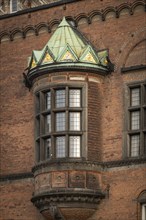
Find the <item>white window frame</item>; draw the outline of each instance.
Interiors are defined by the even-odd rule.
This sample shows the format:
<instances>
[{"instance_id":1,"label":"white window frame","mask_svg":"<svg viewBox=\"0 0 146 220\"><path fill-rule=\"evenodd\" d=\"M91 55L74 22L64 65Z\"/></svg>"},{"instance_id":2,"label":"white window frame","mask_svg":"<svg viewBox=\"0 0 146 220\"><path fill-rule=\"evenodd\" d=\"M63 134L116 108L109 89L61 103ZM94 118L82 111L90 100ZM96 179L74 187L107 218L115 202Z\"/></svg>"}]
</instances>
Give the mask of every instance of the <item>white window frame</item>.
<instances>
[{"instance_id":1,"label":"white window frame","mask_svg":"<svg viewBox=\"0 0 146 220\"><path fill-rule=\"evenodd\" d=\"M142 204L142 211L141 220L146 220L146 204Z\"/></svg>"}]
</instances>

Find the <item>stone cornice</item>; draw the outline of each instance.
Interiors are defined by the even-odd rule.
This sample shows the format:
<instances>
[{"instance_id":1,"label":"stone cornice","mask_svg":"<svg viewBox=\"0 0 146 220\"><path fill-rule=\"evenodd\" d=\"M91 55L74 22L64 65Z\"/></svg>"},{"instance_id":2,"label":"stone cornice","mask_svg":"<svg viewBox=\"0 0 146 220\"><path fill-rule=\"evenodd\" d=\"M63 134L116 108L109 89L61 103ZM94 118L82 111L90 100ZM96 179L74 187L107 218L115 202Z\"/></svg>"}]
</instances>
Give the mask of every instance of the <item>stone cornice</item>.
<instances>
[{"instance_id":1,"label":"stone cornice","mask_svg":"<svg viewBox=\"0 0 146 220\"><path fill-rule=\"evenodd\" d=\"M77 189L64 189L60 190L53 190L46 193L42 193L36 196L32 196L34 197L30 200L35 204L35 206L41 210L42 209L47 205L53 202L54 203L62 202L68 204L74 202L79 202L84 204L87 203L87 208L88 206L88 202L91 206L92 203L95 207L95 204L98 204L102 198L105 198L105 194L98 190L81 189L75 190Z\"/></svg>"},{"instance_id":2,"label":"stone cornice","mask_svg":"<svg viewBox=\"0 0 146 220\"><path fill-rule=\"evenodd\" d=\"M146 156L145 158L131 159L121 160L117 161L101 162L94 162L88 161L80 162L82 161L63 162L57 163L58 167L69 167L73 166L74 169L77 165L82 171L83 167L85 170L85 165L88 170L96 170L103 171L111 168L115 168L120 167L137 165L146 164ZM33 167L32 172L25 173L21 173L5 175L1 175L0 178L0 182L13 181L22 179L33 178L33 173L40 169L50 166L51 166L53 170L54 165L55 167L56 162L55 161L52 161L48 162L44 162L37 165Z\"/></svg>"},{"instance_id":3,"label":"stone cornice","mask_svg":"<svg viewBox=\"0 0 146 220\"><path fill-rule=\"evenodd\" d=\"M121 4L120 5L115 7L113 6L107 7L103 9L99 10L96 10L96 9L88 13L81 13L74 17L75 16L66 16L66 18L69 22L70 21L74 22L75 26L78 26L81 19L85 19L87 23L87 24L91 24L95 16L99 16L101 19L101 21L105 21L107 16L109 12L113 12L115 14L115 18L119 18L122 11L122 10L126 9L128 10L130 15L133 15L136 7L141 6L143 6L146 12L146 5L144 0L137 0L132 3L128 3L128 2ZM17 27L17 28L12 29L11 31L7 30L0 32L0 43L4 37L12 41L15 39L15 35L19 33L23 39L27 37L27 32L32 31L36 36L39 35L41 28L45 28L47 32L51 32L54 26L54 25L58 25L60 22L60 20L58 19L54 19L49 22L50 23L44 22L42 22L35 25L29 25L22 28Z\"/></svg>"},{"instance_id":4,"label":"stone cornice","mask_svg":"<svg viewBox=\"0 0 146 220\"><path fill-rule=\"evenodd\" d=\"M33 167L32 170L33 173L41 169L48 167L51 169L52 169L57 166L58 167L61 169L62 169L66 168L67 170L71 169L75 169L79 168L81 170L88 170L103 171L108 168L113 168L125 166L129 166L133 165L142 164L146 163L146 158L141 158L135 159L131 158L133 159L118 160L118 161L101 162L83 161L62 161L64 160L58 162L55 160L40 163Z\"/></svg>"}]
</instances>

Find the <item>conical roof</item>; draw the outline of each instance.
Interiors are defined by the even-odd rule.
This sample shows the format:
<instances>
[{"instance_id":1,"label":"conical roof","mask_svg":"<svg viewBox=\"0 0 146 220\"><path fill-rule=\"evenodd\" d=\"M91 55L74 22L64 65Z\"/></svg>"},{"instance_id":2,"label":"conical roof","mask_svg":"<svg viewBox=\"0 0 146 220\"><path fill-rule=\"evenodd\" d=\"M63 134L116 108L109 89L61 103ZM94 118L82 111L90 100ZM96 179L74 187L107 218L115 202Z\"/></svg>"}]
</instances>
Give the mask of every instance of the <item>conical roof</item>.
<instances>
[{"instance_id":1,"label":"conical roof","mask_svg":"<svg viewBox=\"0 0 146 220\"><path fill-rule=\"evenodd\" d=\"M108 55L107 49L99 52L95 51L95 50L83 36L72 26L66 21L65 16L62 21L47 43L42 50L38 51L39 50L33 50L32 55L30 59L29 65L29 69L32 69L38 66L40 67L41 65L54 63L55 61L56 65L60 62L75 62L84 64L88 64L87 63L96 65L95 68L99 67L98 68L106 70L107 64L107 60L106 58Z\"/></svg>"},{"instance_id":2,"label":"conical roof","mask_svg":"<svg viewBox=\"0 0 146 220\"><path fill-rule=\"evenodd\" d=\"M50 49L56 58L59 56L66 47L68 44L70 47L79 58L83 50L86 46L86 42L82 41L84 40L80 38L75 31L66 20L65 18L65 16L55 32L54 33L48 42L47 45Z\"/></svg>"},{"instance_id":3,"label":"conical roof","mask_svg":"<svg viewBox=\"0 0 146 220\"><path fill-rule=\"evenodd\" d=\"M76 28L66 21L65 16L62 21L57 28L47 43L42 50L33 50L30 58L29 59L27 78L31 81L39 75L55 71L74 70L94 72L104 75L111 71L109 67L110 62L108 58L108 50L96 51L95 49Z\"/></svg>"}]
</instances>

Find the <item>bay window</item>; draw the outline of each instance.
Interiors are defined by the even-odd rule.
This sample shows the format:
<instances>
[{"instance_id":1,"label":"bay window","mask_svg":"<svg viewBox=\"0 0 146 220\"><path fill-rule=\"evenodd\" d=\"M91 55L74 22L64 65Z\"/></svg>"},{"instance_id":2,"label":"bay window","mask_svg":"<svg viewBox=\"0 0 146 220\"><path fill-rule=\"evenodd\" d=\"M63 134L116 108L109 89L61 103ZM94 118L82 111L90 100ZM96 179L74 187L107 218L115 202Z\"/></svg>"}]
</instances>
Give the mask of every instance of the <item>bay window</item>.
<instances>
[{"instance_id":1,"label":"bay window","mask_svg":"<svg viewBox=\"0 0 146 220\"><path fill-rule=\"evenodd\" d=\"M85 108L83 98L83 86L78 87L68 86L63 86L61 87L51 87L47 89L39 91L36 94L36 136L36 156L37 162L57 158L79 158L83 157L83 141L85 132L84 125L83 120L84 122Z\"/></svg>"}]
</instances>

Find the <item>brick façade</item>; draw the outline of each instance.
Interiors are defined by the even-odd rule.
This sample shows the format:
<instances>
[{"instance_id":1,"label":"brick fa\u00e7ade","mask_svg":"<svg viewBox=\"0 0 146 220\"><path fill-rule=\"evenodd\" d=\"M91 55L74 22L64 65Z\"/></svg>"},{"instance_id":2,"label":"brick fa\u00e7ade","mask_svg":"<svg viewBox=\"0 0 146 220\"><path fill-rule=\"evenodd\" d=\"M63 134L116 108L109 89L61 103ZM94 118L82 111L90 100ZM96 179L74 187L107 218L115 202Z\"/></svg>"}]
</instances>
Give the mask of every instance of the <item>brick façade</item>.
<instances>
[{"instance_id":1,"label":"brick fa\u00e7ade","mask_svg":"<svg viewBox=\"0 0 146 220\"><path fill-rule=\"evenodd\" d=\"M125 106L124 99L126 84L131 82L142 81L146 80L146 74L145 70L129 72L122 74L121 67L125 67L137 65L146 64L145 53L145 17L144 6L135 7L133 15L129 15L128 10L124 9L120 14L119 18L115 18L114 13L110 12L106 17L106 21L101 21L98 16L93 19L91 24L87 24L86 19L80 19L78 23L78 29L94 46L97 50L108 48L111 60L115 65L115 71L111 74L105 77L87 73L85 79L85 83L88 87L88 161L105 162L123 160L123 149L124 145L123 138ZM1 156L0 165L0 169L1 175L8 175L20 173L31 172L32 168L35 164L34 131L34 103L33 90L30 91L24 86L22 74L27 65L27 58L31 53L33 49L42 49L50 37L52 33L48 33L44 30L37 37L32 31L28 32L24 40L20 34L16 34L13 41L4 38L0 45L1 55L0 62L1 78L0 82L1 88L1 94L0 98L1 104L0 110L1 126L1 143L0 152ZM112 168L105 168L100 170L99 180L100 186L107 194L106 198L102 200L97 210L90 219L93 220L140 220L140 215L138 209L137 197L142 191L146 189L146 168L145 164L132 165ZM34 190L34 178L20 179L0 182L1 204L0 219L4 220L8 220L12 219L16 220L27 219L31 220L45 219L30 201ZM66 10L61 6L38 11L28 14L21 15L3 19L0 22L0 32L5 31L11 31L15 28L24 28L30 25L36 25L42 22L49 22L55 19L61 20L63 16L67 16L76 17L82 13L88 14L95 9L100 10L104 9L109 6L117 7L127 1L99 1L93 0L89 2L85 0L66 5ZM66 172L75 172L73 171L62 171L62 176L67 175ZM54 186L61 183L55 183L55 177L52 178ZM87 179L83 178L83 185L87 184ZM106 190L109 184L109 196ZM55 30L55 24L51 30ZM83 75L77 72L77 76ZM132 4L133 0L128 2ZM74 184L71 180L70 184Z\"/></svg>"}]
</instances>

